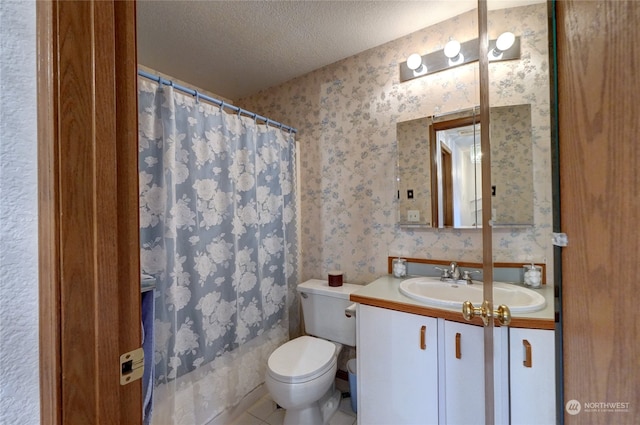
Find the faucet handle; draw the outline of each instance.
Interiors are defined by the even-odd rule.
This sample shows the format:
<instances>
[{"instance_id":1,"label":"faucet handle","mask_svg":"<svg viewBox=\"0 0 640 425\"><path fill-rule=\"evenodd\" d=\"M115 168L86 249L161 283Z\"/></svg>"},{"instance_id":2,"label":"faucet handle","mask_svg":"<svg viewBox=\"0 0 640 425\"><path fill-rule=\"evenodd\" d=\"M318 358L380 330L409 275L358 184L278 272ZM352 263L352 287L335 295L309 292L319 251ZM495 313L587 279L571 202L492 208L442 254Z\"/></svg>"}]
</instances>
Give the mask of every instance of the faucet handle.
<instances>
[{"instance_id":1,"label":"faucet handle","mask_svg":"<svg viewBox=\"0 0 640 425\"><path fill-rule=\"evenodd\" d=\"M443 268L435 266L433 267L441 272L441 279L447 279L451 278L450 271L448 268Z\"/></svg>"},{"instance_id":2,"label":"faucet handle","mask_svg":"<svg viewBox=\"0 0 640 425\"><path fill-rule=\"evenodd\" d=\"M463 270L461 279L464 280L466 280L468 284L474 283L472 281L471 274L480 274L481 272L477 270L473 271L467 270Z\"/></svg>"}]
</instances>

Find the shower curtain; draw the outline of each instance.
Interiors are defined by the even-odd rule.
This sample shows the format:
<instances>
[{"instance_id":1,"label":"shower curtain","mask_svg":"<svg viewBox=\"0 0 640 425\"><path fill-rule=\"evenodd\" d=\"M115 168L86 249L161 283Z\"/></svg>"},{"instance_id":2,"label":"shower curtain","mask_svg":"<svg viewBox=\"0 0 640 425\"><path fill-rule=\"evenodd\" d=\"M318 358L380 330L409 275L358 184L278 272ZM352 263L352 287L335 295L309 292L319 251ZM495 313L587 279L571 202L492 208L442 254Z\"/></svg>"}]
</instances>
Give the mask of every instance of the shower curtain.
<instances>
[{"instance_id":1,"label":"shower curtain","mask_svg":"<svg viewBox=\"0 0 640 425\"><path fill-rule=\"evenodd\" d=\"M155 356L152 423L203 424L235 404L263 382L267 358L274 349L288 339L288 308L293 301L291 295L297 281L295 205L295 144L293 134L271 126L256 123L253 118L224 112L221 108L141 77L138 81L141 256L142 272L156 277L154 330Z\"/></svg>"}]
</instances>

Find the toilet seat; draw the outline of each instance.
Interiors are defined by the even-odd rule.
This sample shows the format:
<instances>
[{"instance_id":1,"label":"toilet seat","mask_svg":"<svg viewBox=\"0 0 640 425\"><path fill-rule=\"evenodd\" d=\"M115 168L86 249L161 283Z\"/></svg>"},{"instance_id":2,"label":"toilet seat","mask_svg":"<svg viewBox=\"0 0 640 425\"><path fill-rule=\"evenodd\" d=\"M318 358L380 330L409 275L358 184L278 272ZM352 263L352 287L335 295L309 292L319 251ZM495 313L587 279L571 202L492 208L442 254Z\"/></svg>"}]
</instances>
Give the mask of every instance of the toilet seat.
<instances>
[{"instance_id":1,"label":"toilet seat","mask_svg":"<svg viewBox=\"0 0 640 425\"><path fill-rule=\"evenodd\" d=\"M286 343L275 350L268 359L268 372L272 378L280 382L287 383L301 383L310 381L325 373L332 368L333 364L337 361L336 356L336 347L332 342L309 336L302 336Z\"/></svg>"}]
</instances>

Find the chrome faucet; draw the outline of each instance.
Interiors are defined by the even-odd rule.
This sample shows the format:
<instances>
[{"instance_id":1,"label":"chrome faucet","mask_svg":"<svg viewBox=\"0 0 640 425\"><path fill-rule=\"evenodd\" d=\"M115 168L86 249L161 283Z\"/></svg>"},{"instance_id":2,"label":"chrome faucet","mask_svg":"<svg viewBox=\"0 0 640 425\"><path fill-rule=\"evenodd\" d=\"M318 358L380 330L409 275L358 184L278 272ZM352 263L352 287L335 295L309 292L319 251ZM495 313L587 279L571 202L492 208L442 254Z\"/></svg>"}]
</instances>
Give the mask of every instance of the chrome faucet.
<instances>
[{"instance_id":1,"label":"chrome faucet","mask_svg":"<svg viewBox=\"0 0 640 425\"><path fill-rule=\"evenodd\" d=\"M453 283L459 283L474 284L470 274L479 274L481 271L472 271L466 270L462 271L456 262L451 262L448 268L433 267L442 272L440 278L441 281L449 281Z\"/></svg>"},{"instance_id":2,"label":"chrome faucet","mask_svg":"<svg viewBox=\"0 0 640 425\"><path fill-rule=\"evenodd\" d=\"M458 266L456 262L451 262L450 266L447 268L433 267L436 269L441 271L441 281L451 280L456 281L460 279L460 271Z\"/></svg>"},{"instance_id":3,"label":"chrome faucet","mask_svg":"<svg viewBox=\"0 0 640 425\"><path fill-rule=\"evenodd\" d=\"M450 267L450 275L453 280L456 281L460 279L460 275L461 275L459 268L456 262L451 262Z\"/></svg>"}]
</instances>

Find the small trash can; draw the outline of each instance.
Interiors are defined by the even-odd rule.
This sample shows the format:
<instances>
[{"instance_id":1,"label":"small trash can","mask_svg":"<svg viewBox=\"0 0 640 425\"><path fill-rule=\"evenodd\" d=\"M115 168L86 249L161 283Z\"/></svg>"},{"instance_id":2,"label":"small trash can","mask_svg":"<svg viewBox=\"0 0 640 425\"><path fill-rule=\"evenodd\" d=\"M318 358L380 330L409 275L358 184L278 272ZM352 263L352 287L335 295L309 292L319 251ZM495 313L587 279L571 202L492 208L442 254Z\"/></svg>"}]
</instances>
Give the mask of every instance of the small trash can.
<instances>
[{"instance_id":1,"label":"small trash can","mask_svg":"<svg viewBox=\"0 0 640 425\"><path fill-rule=\"evenodd\" d=\"M351 407L354 413L357 413L357 378L356 374L357 366L356 359L350 359L347 363L348 377L350 394L351 402Z\"/></svg>"}]
</instances>

